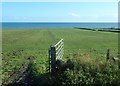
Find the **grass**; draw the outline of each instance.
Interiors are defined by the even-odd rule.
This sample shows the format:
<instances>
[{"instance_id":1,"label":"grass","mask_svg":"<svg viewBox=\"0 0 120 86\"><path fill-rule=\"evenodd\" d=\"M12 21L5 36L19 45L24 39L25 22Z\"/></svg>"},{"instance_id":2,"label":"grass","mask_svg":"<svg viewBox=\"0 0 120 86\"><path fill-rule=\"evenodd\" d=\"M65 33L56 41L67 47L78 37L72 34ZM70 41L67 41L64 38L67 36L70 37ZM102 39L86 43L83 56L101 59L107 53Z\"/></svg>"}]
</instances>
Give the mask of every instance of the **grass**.
<instances>
[{"instance_id":1,"label":"grass","mask_svg":"<svg viewBox=\"0 0 120 86\"><path fill-rule=\"evenodd\" d=\"M48 49L52 43L53 44L54 44L62 38L64 39L64 55L63 59L65 60L70 59L77 59L75 58L84 56L81 59L85 58L82 62L86 61L86 60L85 56L86 57L94 59L100 59L105 60L106 58L106 52L109 47L111 56L117 56L118 54L118 33L106 32L93 31L76 29L72 29L68 28L64 29L59 28L61 29L3 29L2 32L2 49L3 55L2 53L3 69L3 81L8 78L10 73L16 70L18 70L21 65L24 64L28 57L34 57L34 65L33 65L35 70L34 73L36 76L39 75L46 73L46 71L48 64L47 62L48 58ZM77 57L75 56L76 54L77 56Z\"/></svg>"}]
</instances>

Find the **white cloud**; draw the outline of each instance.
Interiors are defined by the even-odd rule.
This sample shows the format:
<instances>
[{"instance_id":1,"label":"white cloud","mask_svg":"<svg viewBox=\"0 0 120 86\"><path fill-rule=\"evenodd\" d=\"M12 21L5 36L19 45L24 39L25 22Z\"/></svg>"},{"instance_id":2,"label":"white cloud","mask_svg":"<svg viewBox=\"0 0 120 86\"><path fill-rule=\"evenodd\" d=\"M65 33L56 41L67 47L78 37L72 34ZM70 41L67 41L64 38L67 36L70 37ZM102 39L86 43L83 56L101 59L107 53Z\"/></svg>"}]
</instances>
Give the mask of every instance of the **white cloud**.
<instances>
[{"instance_id":1,"label":"white cloud","mask_svg":"<svg viewBox=\"0 0 120 86\"><path fill-rule=\"evenodd\" d=\"M71 16L76 17L80 17L80 15L75 13L71 13Z\"/></svg>"}]
</instances>

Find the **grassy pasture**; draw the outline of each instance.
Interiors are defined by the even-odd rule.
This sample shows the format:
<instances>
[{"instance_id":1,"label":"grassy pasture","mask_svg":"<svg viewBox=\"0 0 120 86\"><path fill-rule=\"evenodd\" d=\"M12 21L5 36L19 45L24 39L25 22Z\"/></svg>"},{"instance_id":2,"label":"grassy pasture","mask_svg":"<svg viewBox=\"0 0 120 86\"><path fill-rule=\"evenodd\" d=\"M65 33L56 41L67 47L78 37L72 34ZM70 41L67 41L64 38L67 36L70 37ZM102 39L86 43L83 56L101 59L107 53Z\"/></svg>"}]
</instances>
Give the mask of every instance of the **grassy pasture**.
<instances>
[{"instance_id":1,"label":"grassy pasture","mask_svg":"<svg viewBox=\"0 0 120 86\"><path fill-rule=\"evenodd\" d=\"M117 56L118 54L118 33L108 32L91 31L87 30L73 29L65 28L67 29L63 29L59 28L61 29L3 29L2 32L2 49L3 55L2 59L3 65L3 79L4 81L8 77L11 72L18 69L21 65L22 64L24 64L27 58L30 57L34 57L34 66L36 70L35 71L36 75L45 73L47 68L48 62L47 64L48 56L48 49L51 44L54 44L62 38L64 39L64 55L63 59L65 60L69 58L74 59L76 56L73 55L84 55L84 54L91 58L98 59L105 59L106 55L106 51L109 47L111 56Z\"/></svg>"},{"instance_id":2,"label":"grassy pasture","mask_svg":"<svg viewBox=\"0 0 120 86\"><path fill-rule=\"evenodd\" d=\"M9 51L21 49L34 52L35 51L41 51L48 50L48 49L50 45L55 43L61 39L62 38L64 39L65 45L65 52L73 52L73 50L83 49L86 50L95 49L97 52L97 50L106 51L107 48L109 48L114 51L114 49L117 53L118 43L118 34L116 33L106 32L88 31L77 29L3 29L3 33L2 37L3 41L3 52L7 52ZM70 53L66 53L64 54L68 54Z\"/></svg>"}]
</instances>

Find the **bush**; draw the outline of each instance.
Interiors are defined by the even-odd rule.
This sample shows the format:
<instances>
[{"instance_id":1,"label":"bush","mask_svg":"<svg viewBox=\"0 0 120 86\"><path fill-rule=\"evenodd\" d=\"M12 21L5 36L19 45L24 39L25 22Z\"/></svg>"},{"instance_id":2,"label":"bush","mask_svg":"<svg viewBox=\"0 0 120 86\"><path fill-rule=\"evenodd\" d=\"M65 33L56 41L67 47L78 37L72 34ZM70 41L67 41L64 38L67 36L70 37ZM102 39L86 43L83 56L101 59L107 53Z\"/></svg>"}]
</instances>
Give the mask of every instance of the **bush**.
<instances>
[{"instance_id":1,"label":"bush","mask_svg":"<svg viewBox=\"0 0 120 86\"><path fill-rule=\"evenodd\" d=\"M66 70L64 73L59 75L59 74L52 79L50 79L54 81L56 85L60 85L64 84L68 85L72 84L83 85L93 85L97 84L104 85L119 85L120 83L119 77L120 78L119 72L120 74L120 69L118 68L118 64L117 64L111 60L107 61L107 62L103 60L94 59L86 57L82 56L84 57L79 57L77 54L77 57L72 57L75 58L71 60L74 65L74 68L70 70L71 69Z\"/></svg>"}]
</instances>

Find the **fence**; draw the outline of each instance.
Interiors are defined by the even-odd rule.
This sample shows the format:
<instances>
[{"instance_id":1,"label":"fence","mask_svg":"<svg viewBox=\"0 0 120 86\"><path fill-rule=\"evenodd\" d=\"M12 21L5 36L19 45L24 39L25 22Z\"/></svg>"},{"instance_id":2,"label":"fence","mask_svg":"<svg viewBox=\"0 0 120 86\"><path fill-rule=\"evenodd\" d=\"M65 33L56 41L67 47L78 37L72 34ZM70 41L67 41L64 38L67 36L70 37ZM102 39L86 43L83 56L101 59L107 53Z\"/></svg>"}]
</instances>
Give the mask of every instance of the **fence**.
<instances>
[{"instance_id":1,"label":"fence","mask_svg":"<svg viewBox=\"0 0 120 86\"><path fill-rule=\"evenodd\" d=\"M62 38L59 42L52 46L50 46L49 53L49 72L53 72L51 73L55 72L56 66L56 61L60 59L62 59L64 52L64 42Z\"/></svg>"}]
</instances>

